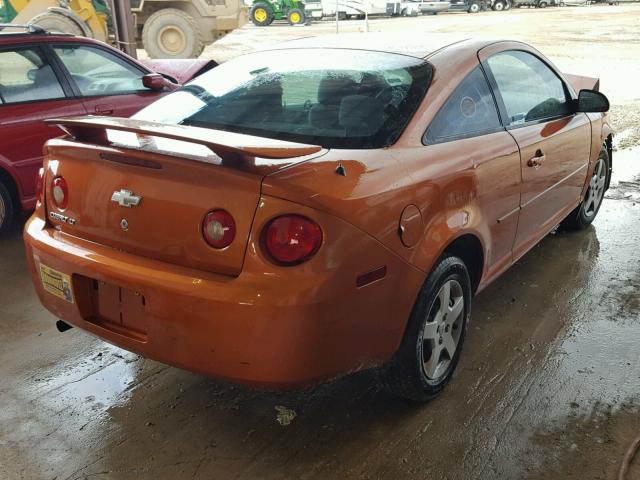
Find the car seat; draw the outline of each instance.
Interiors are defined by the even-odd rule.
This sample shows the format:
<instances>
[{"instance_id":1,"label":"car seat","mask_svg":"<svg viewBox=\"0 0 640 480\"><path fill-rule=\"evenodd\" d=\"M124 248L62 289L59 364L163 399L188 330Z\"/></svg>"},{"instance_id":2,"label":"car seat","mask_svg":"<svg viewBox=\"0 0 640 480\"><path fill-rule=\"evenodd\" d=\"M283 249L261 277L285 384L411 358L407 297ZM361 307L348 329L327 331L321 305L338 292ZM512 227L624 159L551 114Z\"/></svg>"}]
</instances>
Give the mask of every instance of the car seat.
<instances>
[{"instance_id":1,"label":"car seat","mask_svg":"<svg viewBox=\"0 0 640 480\"><path fill-rule=\"evenodd\" d=\"M339 116L341 102L344 97L353 94L356 88L356 84L351 78L344 76L326 76L320 82L318 88L318 103L311 108L309 112L309 122L311 126L321 130L333 130L341 128Z\"/></svg>"},{"instance_id":2,"label":"car seat","mask_svg":"<svg viewBox=\"0 0 640 480\"><path fill-rule=\"evenodd\" d=\"M375 135L380 129L386 120L387 116L385 112L385 104L382 100L372 97L361 95L353 95L342 98L339 111L339 125L346 130L347 136L362 137Z\"/></svg>"}]
</instances>

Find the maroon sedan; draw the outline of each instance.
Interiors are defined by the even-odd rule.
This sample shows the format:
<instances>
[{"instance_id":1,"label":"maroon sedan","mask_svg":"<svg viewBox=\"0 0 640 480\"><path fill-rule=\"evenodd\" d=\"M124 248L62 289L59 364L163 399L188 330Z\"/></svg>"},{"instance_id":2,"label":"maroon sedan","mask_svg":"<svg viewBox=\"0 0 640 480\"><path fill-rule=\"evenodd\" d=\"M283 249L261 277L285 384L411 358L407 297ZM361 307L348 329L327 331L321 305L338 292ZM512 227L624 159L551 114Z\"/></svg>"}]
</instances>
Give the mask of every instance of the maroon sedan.
<instances>
[{"instance_id":1,"label":"maroon sedan","mask_svg":"<svg viewBox=\"0 0 640 480\"><path fill-rule=\"evenodd\" d=\"M215 66L214 62L202 60L170 60L150 62L148 66L99 41L70 35L48 33L32 26L28 31L16 33L0 33L0 147L0 235L8 229L16 213L22 210L32 210L36 202L36 177L42 162L42 147L45 141L61 134L57 127L46 126L42 121L47 118L92 114L125 117L129 116L182 83ZM152 72L163 72L162 76Z\"/></svg>"}]
</instances>

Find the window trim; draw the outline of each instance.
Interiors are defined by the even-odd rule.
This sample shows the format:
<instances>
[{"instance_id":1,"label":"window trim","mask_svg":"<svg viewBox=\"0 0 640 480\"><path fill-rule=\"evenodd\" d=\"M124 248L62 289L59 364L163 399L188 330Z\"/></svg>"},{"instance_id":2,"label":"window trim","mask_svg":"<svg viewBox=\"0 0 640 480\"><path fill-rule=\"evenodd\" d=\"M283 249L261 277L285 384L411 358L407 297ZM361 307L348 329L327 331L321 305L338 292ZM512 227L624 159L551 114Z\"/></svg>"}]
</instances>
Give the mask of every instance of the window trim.
<instances>
[{"instance_id":1,"label":"window trim","mask_svg":"<svg viewBox=\"0 0 640 480\"><path fill-rule=\"evenodd\" d=\"M494 92L481 64L477 63L454 88L435 114L433 116L422 137L422 144L426 146L447 143L458 140L477 137L505 131L504 124L502 120L502 115ZM493 105L496 111L499 124L497 127L489 128L472 132L462 133L441 139L437 141L430 141L427 136L430 129L433 123L444 108L451 97L457 90L477 69L482 73L486 83L486 86L490 93L493 100Z\"/></svg>"},{"instance_id":2,"label":"window trim","mask_svg":"<svg viewBox=\"0 0 640 480\"><path fill-rule=\"evenodd\" d=\"M503 126L507 131L557 120L568 117L575 116L575 112L547 117L529 121L514 125L507 125L506 119L509 117L504 101L488 61L492 57L509 52L522 52L530 55L538 60L551 71L562 84L566 99L568 104L571 104L574 99L574 94L562 77L558 73L547 61L539 56L525 49L509 49L497 52L491 55L481 62L481 66L484 71L490 86L494 93L494 97L498 106L501 121Z\"/></svg>"},{"instance_id":3,"label":"window trim","mask_svg":"<svg viewBox=\"0 0 640 480\"><path fill-rule=\"evenodd\" d=\"M73 91L73 98L82 99L92 99L104 97L113 97L125 95L143 94L150 93L157 93L150 89L134 90L112 93L105 92L101 94L89 95L84 95L76 83L71 73L67 68L63 61L55 51L56 48L85 48L103 51L116 57L124 63L131 66L141 72L141 77L152 72L125 57L113 52L111 49L103 46L85 43L61 42L51 42L46 44L50 51L52 58L58 65L68 79L70 86Z\"/></svg>"},{"instance_id":4,"label":"window trim","mask_svg":"<svg viewBox=\"0 0 640 480\"><path fill-rule=\"evenodd\" d=\"M0 53L7 52L16 52L20 50L32 50L39 54L41 58L50 66L63 92L63 96L54 98L27 100L16 102L7 102L0 92L0 108L13 106L44 102L52 102L64 100L68 100L73 97L73 93L65 77L64 73L60 71L57 64L50 56L45 45L28 44L13 45L0 47Z\"/></svg>"}]
</instances>

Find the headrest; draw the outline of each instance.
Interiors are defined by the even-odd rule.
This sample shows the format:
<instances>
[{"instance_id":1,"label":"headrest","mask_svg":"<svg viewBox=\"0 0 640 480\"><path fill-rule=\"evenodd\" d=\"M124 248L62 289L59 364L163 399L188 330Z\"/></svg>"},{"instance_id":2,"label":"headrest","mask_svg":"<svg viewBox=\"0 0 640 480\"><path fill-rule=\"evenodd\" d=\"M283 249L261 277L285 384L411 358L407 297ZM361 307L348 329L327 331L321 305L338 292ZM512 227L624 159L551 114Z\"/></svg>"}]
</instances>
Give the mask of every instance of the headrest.
<instances>
[{"instance_id":1,"label":"headrest","mask_svg":"<svg viewBox=\"0 0 640 480\"><path fill-rule=\"evenodd\" d=\"M339 105L342 98L355 92L356 84L354 80L345 76L329 76L324 78L319 82L318 93L318 103L326 105Z\"/></svg>"}]
</instances>

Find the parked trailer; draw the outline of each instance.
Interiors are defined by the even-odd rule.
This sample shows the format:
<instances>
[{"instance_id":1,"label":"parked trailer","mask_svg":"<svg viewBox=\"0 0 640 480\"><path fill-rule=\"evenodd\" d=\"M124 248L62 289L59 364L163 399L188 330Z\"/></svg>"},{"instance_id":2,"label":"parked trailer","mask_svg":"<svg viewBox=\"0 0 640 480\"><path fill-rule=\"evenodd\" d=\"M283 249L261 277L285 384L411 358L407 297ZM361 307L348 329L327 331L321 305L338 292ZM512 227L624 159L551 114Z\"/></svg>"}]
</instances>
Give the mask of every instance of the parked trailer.
<instances>
[{"instance_id":1,"label":"parked trailer","mask_svg":"<svg viewBox=\"0 0 640 480\"><path fill-rule=\"evenodd\" d=\"M337 9L339 19L345 19L351 17L360 18L364 18L365 15L372 16L387 15L389 1L383 0L337 0L305 0L305 13L312 18L319 19L326 17L335 17ZM394 2L399 5L401 2Z\"/></svg>"}]
</instances>

